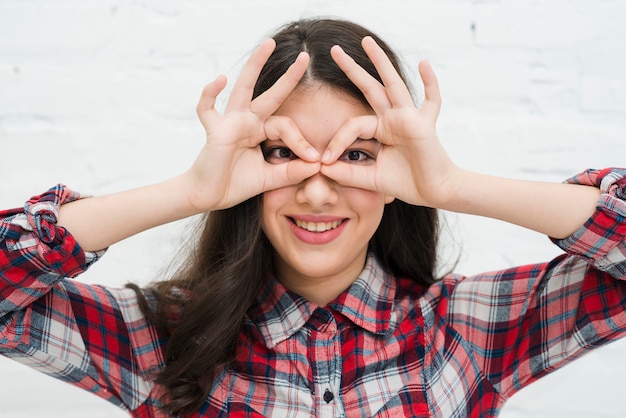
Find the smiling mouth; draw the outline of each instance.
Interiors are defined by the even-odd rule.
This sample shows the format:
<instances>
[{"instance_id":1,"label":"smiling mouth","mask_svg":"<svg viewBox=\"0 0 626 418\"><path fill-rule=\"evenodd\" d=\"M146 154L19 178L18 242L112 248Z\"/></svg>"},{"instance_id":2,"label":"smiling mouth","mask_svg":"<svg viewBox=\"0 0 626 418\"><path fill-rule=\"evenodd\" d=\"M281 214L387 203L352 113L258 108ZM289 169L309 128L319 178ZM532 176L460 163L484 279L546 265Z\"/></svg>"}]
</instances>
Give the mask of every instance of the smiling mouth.
<instances>
[{"instance_id":1,"label":"smiling mouth","mask_svg":"<svg viewBox=\"0 0 626 418\"><path fill-rule=\"evenodd\" d=\"M298 228L304 229L310 232L324 232L335 229L345 221L341 220L329 222L309 222L296 219L292 219Z\"/></svg>"}]
</instances>

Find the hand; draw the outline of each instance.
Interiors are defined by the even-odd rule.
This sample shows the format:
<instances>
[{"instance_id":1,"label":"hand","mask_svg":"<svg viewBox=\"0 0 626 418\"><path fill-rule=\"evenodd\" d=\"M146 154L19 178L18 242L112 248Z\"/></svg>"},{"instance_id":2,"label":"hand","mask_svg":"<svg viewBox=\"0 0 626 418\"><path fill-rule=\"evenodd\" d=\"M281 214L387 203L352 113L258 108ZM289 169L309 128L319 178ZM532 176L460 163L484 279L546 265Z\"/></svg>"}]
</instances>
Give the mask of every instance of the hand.
<instances>
[{"instance_id":1,"label":"hand","mask_svg":"<svg viewBox=\"0 0 626 418\"><path fill-rule=\"evenodd\" d=\"M422 105L417 109L407 87L384 52L370 36L362 40L363 48L381 76L383 85L370 75L338 46L331 48L331 56L350 79L364 94L373 111L373 115L366 115L348 120L330 142L323 156L321 173L344 185L382 192L411 204L435 207L442 207L454 193L455 177L459 172L440 144L436 134L436 121L440 110L441 100L436 77L428 62L421 62L419 68L425 91L425 99ZM375 138L381 145L374 162L370 164L345 164L337 160L357 138L366 139Z\"/></svg>"},{"instance_id":2,"label":"hand","mask_svg":"<svg viewBox=\"0 0 626 418\"><path fill-rule=\"evenodd\" d=\"M269 90L252 100L253 90L261 69L275 48L275 42L269 38L253 52L234 86L223 115L215 109L216 98L226 85L226 77L221 76L205 87L197 107L197 113L206 131L207 140L192 167L186 174L190 186L188 193L190 203L200 211L228 208L265 191L298 183L320 171L319 154L304 138L292 120L272 115L297 85L308 66L309 56L302 52L287 71ZM269 164L264 160L260 145L266 139L280 139L300 158L281 165Z\"/></svg>"}]
</instances>

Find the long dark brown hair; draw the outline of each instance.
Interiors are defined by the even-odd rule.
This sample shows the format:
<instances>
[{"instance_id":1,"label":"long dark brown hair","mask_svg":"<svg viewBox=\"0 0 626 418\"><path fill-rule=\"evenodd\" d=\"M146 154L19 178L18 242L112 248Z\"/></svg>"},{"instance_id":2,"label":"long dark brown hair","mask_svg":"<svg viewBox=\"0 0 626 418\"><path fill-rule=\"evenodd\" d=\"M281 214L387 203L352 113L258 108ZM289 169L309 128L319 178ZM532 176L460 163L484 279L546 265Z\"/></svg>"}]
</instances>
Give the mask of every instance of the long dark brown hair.
<instances>
[{"instance_id":1,"label":"long dark brown hair","mask_svg":"<svg viewBox=\"0 0 626 418\"><path fill-rule=\"evenodd\" d=\"M144 312L153 323L168 336L164 367L157 374L155 382L165 389L164 411L179 416L194 413L207 398L218 372L233 363L239 333L247 310L254 302L272 269L272 248L261 228L262 198L256 196L234 207L205 214L200 236L187 258L180 266L171 279L155 283L150 288L141 290L135 286ZM261 72L254 91L255 97L270 88L302 51L307 51L311 58L308 70L301 83L315 82L324 84L355 97L367 105L365 97L332 60L329 49L337 43L367 72L382 82L376 70L360 45L365 36L372 36L387 54L400 74L406 79L396 56L386 43L370 31L354 23L335 19L308 19L294 22L282 27L274 36L276 48ZM385 207L382 221L368 245L381 264L398 276L410 277L424 285L435 281L436 257L439 227L436 209L410 205L396 199ZM146 296L157 303L148 303Z\"/></svg>"}]
</instances>

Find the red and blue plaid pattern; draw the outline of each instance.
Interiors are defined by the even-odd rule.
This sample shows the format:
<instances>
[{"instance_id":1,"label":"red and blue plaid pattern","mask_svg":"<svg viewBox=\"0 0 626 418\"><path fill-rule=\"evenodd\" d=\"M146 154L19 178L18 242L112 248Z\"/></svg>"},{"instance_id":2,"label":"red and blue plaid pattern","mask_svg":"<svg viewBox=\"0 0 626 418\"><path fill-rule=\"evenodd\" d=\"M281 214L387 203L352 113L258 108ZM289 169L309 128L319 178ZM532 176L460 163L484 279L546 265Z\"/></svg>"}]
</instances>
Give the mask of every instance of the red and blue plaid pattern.
<instances>
[{"instance_id":1,"label":"red and blue plaid pattern","mask_svg":"<svg viewBox=\"0 0 626 418\"><path fill-rule=\"evenodd\" d=\"M363 272L352 286L324 309L286 290L277 280L271 280L249 312L239 341L236 364L220 373L209 398L195 416L300 417L322 416L389 417L395 416L495 417L507 398L526 385L594 348L623 336L626 331L626 224L626 170L613 169L583 173L568 181L600 187L603 193L596 212L572 237L554 242L567 252L550 262L466 277L453 274L426 288L407 278L392 277L370 256ZM55 225L57 206L80 196L59 185L43 195L30 200L23 209L0 212L0 353L91 392L129 411L135 417L164 417L158 409L161 390L151 383L153 372L163 364L163 352L168 340L145 321L132 290L89 285L68 279L83 271L103 254L83 252L68 232Z\"/></svg>"}]
</instances>

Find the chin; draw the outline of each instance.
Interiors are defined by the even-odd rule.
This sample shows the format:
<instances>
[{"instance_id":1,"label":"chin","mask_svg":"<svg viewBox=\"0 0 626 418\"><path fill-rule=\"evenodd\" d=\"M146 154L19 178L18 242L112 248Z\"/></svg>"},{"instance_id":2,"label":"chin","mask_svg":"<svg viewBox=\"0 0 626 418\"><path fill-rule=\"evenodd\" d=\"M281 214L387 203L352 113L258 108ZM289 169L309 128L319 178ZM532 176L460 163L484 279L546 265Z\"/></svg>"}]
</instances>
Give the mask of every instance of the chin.
<instances>
[{"instance_id":1,"label":"chin","mask_svg":"<svg viewBox=\"0 0 626 418\"><path fill-rule=\"evenodd\" d=\"M333 278L340 278L344 280L348 279L355 280L361 272L364 266L365 256L362 261L359 256L351 262L347 261L347 256L340 260L338 259L333 260L327 253L319 257L310 257L306 263L301 260L296 260L292 263L287 263L288 267L287 270L292 272L296 276L312 279L319 279L321 280Z\"/></svg>"},{"instance_id":2,"label":"chin","mask_svg":"<svg viewBox=\"0 0 626 418\"><path fill-rule=\"evenodd\" d=\"M292 265L291 268L295 273L305 277L314 278L321 278L321 279L335 276L340 274L341 268L339 267L334 267L326 261L322 262L302 265Z\"/></svg>"}]
</instances>

